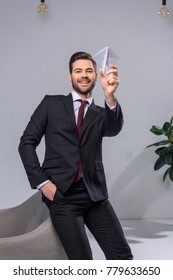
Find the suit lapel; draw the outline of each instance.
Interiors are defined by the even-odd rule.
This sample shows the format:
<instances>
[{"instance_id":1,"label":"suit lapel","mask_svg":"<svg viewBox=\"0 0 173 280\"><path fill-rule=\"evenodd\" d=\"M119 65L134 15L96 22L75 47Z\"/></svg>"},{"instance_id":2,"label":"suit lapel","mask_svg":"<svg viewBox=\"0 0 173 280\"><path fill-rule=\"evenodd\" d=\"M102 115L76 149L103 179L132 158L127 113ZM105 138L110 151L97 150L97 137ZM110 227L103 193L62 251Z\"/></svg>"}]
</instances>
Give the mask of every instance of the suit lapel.
<instances>
[{"instance_id":1,"label":"suit lapel","mask_svg":"<svg viewBox=\"0 0 173 280\"><path fill-rule=\"evenodd\" d=\"M76 131L75 113L74 115L73 101L71 93L69 95L64 97L63 100L64 105L67 113L72 123L75 128Z\"/></svg>"},{"instance_id":2,"label":"suit lapel","mask_svg":"<svg viewBox=\"0 0 173 280\"><path fill-rule=\"evenodd\" d=\"M92 103L89 107L83 121L82 131L81 132L81 137L82 135L87 128L90 123L94 120L96 116L99 111L99 110L95 104L94 103L93 101Z\"/></svg>"}]
</instances>

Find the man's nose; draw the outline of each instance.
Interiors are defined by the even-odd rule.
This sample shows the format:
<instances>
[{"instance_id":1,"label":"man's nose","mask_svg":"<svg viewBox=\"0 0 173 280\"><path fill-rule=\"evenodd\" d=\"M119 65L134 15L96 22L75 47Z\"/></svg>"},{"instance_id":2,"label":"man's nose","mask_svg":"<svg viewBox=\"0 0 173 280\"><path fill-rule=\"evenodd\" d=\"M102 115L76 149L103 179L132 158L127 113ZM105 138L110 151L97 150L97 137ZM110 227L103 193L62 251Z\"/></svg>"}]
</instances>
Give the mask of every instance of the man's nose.
<instances>
[{"instance_id":1,"label":"man's nose","mask_svg":"<svg viewBox=\"0 0 173 280\"><path fill-rule=\"evenodd\" d=\"M88 75L87 71L83 71L85 72L82 72L82 77L85 78L83 77L88 77Z\"/></svg>"}]
</instances>

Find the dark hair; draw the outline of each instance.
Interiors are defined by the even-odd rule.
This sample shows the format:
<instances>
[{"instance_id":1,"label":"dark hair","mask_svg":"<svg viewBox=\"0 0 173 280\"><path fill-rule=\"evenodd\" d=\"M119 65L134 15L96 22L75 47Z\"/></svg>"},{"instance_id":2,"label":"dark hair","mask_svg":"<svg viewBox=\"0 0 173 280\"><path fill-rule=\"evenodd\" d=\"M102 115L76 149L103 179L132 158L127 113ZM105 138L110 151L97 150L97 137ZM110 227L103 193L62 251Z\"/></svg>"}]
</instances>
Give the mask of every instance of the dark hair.
<instances>
[{"instance_id":1,"label":"dark hair","mask_svg":"<svg viewBox=\"0 0 173 280\"><path fill-rule=\"evenodd\" d=\"M95 72L97 71L97 66L95 61L89 53L83 52L77 52L73 54L70 59L69 64L69 70L71 74L72 72L72 65L75 61L80 60L90 60L92 62Z\"/></svg>"}]
</instances>

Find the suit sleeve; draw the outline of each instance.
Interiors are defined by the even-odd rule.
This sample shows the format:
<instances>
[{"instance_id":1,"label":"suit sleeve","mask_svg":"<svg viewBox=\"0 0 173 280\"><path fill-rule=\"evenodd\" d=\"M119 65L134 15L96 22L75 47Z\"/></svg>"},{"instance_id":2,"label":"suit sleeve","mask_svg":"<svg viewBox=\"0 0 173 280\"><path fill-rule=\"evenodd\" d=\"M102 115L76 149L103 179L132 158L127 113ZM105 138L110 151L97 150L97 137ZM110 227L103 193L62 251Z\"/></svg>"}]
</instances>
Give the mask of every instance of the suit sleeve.
<instances>
[{"instance_id":1,"label":"suit sleeve","mask_svg":"<svg viewBox=\"0 0 173 280\"><path fill-rule=\"evenodd\" d=\"M36 188L36 186L49 179L48 178L45 174L43 169L40 165L40 163L36 152L36 148L39 144L46 130L47 122L48 99L48 96L45 96L44 98L31 117L31 118L20 140L20 143L18 149L26 172L30 183L32 188Z\"/></svg>"},{"instance_id":2,"label":"suit sleeve","mask_svg":"<svg viewBox=\"0 0 173 280\"><path fill-rule=\"evenodd\" d=\"M114 136L118 134L121 130L123 125L124 120L123 119L123 115L121 107L119 103L117 101L117 104L115 110L111 110L105 102L105 115L103 125L103 136Z\"/></svg>"}]
</instances>

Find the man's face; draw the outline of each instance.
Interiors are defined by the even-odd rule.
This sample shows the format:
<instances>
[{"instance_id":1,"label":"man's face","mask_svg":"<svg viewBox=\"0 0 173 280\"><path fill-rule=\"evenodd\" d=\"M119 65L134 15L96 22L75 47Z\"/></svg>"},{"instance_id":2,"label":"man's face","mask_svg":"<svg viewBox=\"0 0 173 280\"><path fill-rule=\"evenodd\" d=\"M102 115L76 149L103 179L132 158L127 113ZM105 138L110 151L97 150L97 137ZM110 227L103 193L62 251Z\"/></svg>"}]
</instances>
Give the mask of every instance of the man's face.
<instances>
[{"instance_id":1,"label":"man's face","mask_svg":"<svg viewBox=\"0 0 173 280\"><path fill-rule=\"evenodd\" d=\"M97 79L97 75L94 69L92 62L89 60L82 60L82 59L74 62L72 66L72 72L69 77L70 82L71 81L73 88L78 94L86 96L90 94L95 85Z\"/></svg>"}]
</instances>

